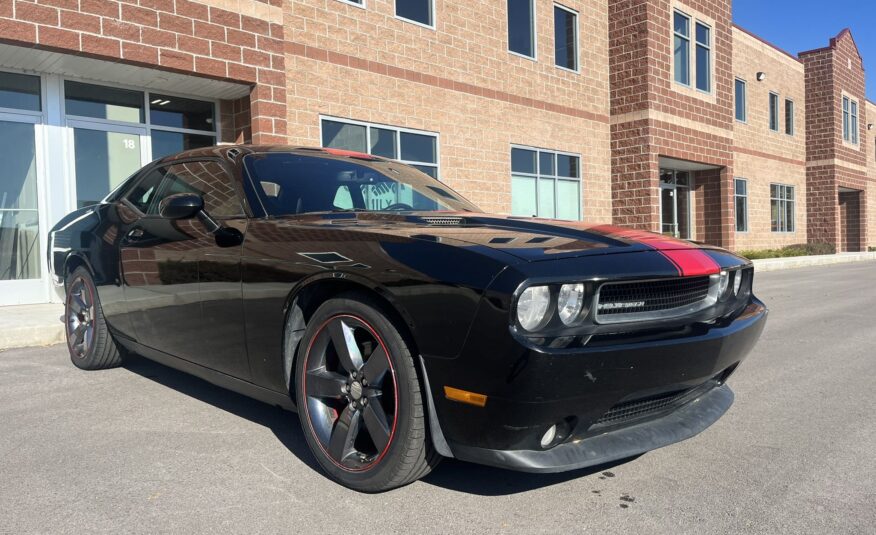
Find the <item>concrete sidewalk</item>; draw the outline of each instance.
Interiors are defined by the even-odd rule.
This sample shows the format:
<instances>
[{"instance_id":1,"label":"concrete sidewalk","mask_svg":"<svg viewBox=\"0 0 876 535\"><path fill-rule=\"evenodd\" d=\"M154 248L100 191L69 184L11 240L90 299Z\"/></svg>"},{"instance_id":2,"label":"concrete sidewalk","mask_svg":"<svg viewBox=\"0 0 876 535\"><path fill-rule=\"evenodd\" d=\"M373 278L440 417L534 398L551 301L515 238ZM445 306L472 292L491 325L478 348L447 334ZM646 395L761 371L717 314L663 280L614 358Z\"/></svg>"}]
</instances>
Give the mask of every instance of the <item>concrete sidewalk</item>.
<instances>
[{"instance_id":1,"label":"concrete sidewalk","mask_svg":"<svg viewBox=\"0 0 876 535\"><path fill-rule=\"evenodd\" d=\"M63 311L63 306L59 304L41 304L39 305L24 305L0 307L0 350L18 347L41 346L64 342L63 324L58 320ZM804 267L867 261L873 262L876 270L876 251L867 253L847 253L828 255L753 260L757 272L772 271ZM181 294L175 291L168 296L174 299L179 299Z\"/></svg>"},{"instance_id":2,"label":"concrete sidewalk","mask_svg":"<svg viewBox=\"0 0 876 535\"><path fill-rule=\"evenodd\" d=\"M35 305L20 305L0 307L0 350L18 347L37 346L49 345L64 342L64 336L63 325L59 318L63 312L64 308L62 304L39 304Z\"/></svg>"},{"instance_id":3,"label":"concrete sidewalk","mask_svg":"<svg viewBox=\"0 0 876 535\"><path fill-rule=\"evenodd\" d=\"M753 260L756 272L762 272L816 266L840 264L853 262L876 261L876 252L861 252L857 253L842 253L827 255L801 256L797 257L775 258Z\"/></svg>"}]
</instances>

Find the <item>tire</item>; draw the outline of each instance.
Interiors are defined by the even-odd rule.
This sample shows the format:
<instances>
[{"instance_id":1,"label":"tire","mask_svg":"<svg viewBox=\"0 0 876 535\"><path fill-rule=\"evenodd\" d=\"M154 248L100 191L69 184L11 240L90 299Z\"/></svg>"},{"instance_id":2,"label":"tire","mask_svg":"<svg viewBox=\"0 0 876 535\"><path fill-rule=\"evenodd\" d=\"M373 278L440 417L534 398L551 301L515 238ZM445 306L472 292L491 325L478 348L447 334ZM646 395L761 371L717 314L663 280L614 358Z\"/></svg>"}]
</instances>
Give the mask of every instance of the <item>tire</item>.
<instances>
[{"instance_id":1,"label":"tire","mask_svg":"<svg viewBox=\"0 0 876 535\"><path fill-rule=\"evenodd\" d=\"M408 484L428 474L440 459L427 435L420 385L408 344L377 302L365 295L345 294L322 303L309 321L295 361L296 401L305 438L318 463L332 479L351 489L364 492L381 492Z\"/></svg>"},{"instance_id":2,"label":"tire","mask_svg":"<svg viewBox=\"0 0 876 535\"><path fill-rule=\"evenodd\" d=\"M88 270L83 267L79 267L67 276L65 287L66 291L64 320L68 351L75 367L86 370L96 370L116 367L121 364L121 354L108 329L93 280Z\"/></svg>"}]
</instances>

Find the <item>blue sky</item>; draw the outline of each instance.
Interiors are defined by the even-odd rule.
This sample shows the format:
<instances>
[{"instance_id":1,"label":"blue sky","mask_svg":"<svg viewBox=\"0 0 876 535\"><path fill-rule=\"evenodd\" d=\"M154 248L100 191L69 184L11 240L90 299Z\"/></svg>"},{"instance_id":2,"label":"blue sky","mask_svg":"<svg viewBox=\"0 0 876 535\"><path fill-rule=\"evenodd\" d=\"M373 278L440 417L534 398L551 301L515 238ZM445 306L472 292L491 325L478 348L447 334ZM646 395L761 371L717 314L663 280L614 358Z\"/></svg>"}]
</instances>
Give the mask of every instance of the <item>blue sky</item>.
<instances>
[{"instance_id":1,"label":"blue sky","mask_svg":"<svg viewBox=\"0 0 876 535\"><path fill-rule=\"evenodd\" d=\"M876 0L733 0L733 15L735 23L795 55L799 52L828 45L830 39L846 27L850 28L863 59L867 78L867 91L869 100L876 102Z\"/></svg>"}]
</instances>

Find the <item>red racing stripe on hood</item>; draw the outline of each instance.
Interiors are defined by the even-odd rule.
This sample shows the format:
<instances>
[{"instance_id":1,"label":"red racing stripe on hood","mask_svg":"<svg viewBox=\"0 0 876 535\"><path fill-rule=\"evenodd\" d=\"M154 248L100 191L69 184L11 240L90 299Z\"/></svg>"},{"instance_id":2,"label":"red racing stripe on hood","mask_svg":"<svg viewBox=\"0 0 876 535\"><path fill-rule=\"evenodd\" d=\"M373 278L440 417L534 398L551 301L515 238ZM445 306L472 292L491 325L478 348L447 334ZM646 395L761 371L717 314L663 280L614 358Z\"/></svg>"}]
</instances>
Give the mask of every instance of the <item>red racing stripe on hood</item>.
<instances>
[{"instance_id":1,"label":"red racing stripe on hood","mask_svg":"<svg viewBox=\"0 0 876 535\"><path fill-rule=\"evenodd\" d=\"M685 241L650 232L607 225L599 225L588 229L613 237L624 239L645 245L654 249L668 259L677 269L681 276L698 276L714 274L720 272L720 267L714 259L695 245Z\"/></svg>"}]
</instances>

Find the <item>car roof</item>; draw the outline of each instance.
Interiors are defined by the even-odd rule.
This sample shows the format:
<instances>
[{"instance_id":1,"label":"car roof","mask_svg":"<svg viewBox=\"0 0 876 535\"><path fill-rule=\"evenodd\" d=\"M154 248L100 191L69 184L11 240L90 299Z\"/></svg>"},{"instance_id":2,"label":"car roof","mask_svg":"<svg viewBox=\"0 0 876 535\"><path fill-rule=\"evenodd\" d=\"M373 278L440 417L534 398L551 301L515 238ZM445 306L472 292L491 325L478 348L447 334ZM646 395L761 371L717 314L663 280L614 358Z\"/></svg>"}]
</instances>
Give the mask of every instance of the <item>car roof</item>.
<instances>
[{"instance_id":1,"label":"car roof","mask_svg":"<svg viewBox=\"0 0 876 535\"><path fill-rule=\"evenodd\" d=\"M359 152L340 149L284 145L229 144L188 150L163 157L155 163L159 165L186 159L197 158L214 157L235 161L242 156L247 154L272 152L283 153L288 153L336 159L343 159L350 158L368 162L389 161L383 158Z\"/></svg>"}]
</instances>

